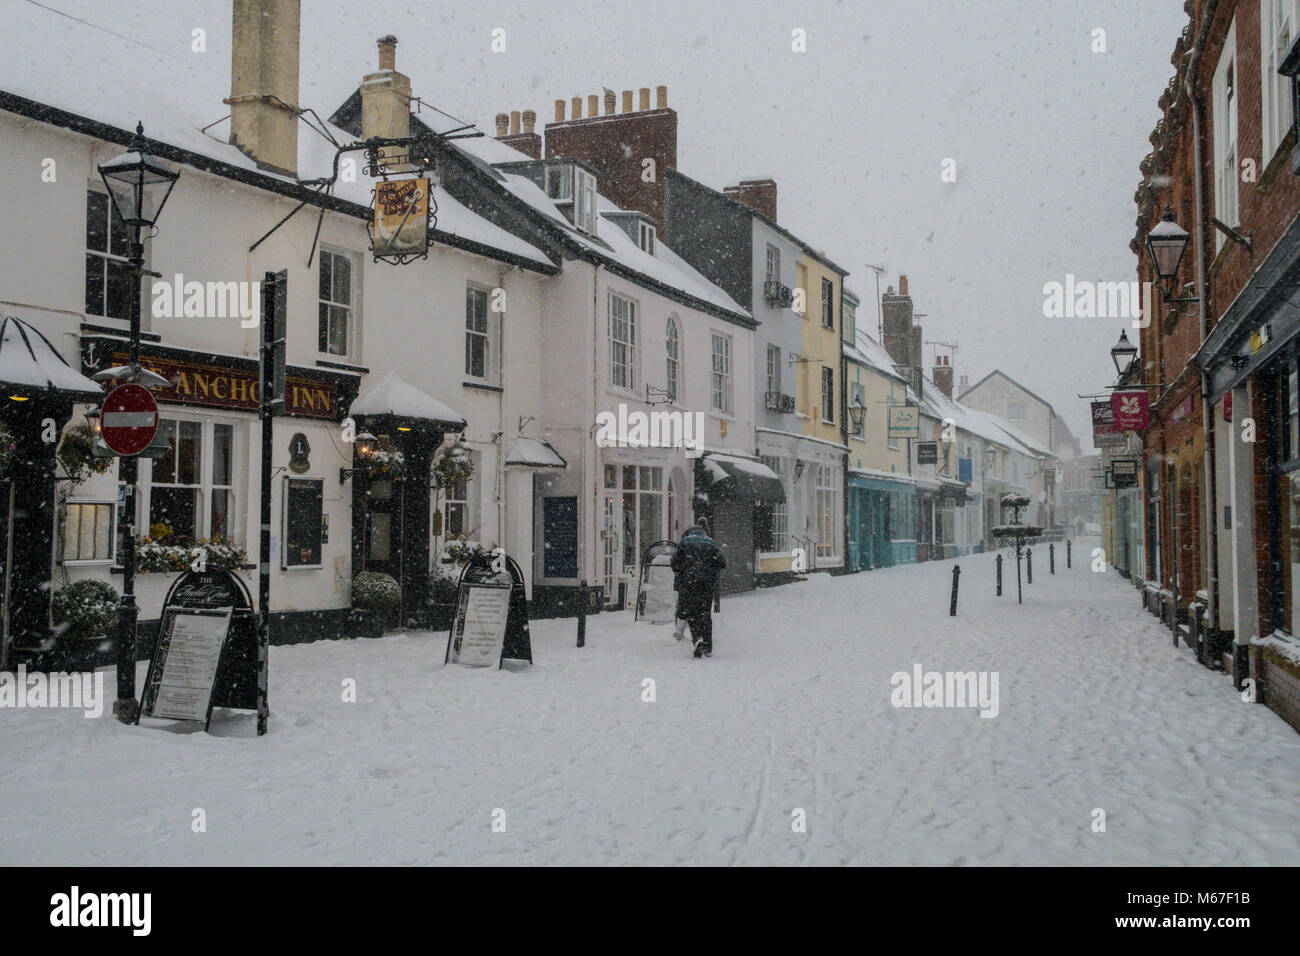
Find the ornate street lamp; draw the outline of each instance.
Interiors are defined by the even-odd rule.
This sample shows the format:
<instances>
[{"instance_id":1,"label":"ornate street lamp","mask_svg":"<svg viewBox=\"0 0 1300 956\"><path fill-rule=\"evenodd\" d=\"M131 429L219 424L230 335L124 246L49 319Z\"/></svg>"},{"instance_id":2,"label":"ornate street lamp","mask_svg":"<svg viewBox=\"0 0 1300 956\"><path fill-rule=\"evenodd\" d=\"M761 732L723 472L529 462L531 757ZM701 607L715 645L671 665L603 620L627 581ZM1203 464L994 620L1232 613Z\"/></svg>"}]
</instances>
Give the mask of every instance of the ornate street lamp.
<instances>
[{"instance_id":1,"label":"ornate street lamp","mask_svg":"<svg viewBox=\"0 0 1300 956\"><path fill-rule=\"evenodd\" d=\"M142 123L138 125L125 153L99 166L99 170L118 216L130 231L130 253L127 267L135 283L134 294L130 296L129 367L126 380L139 381L142 377L139 363L142 288L141 279L145 275L142 230L153 229L179 175L152 155L144 138ZM138 473L137 456L122 456L119 474L126 491L126 531L123 550L123 592L119 608L117 644L117 677L118 697L113 711L123 723L134 723L139 706L135 698L135 667L138 609L134 598L136 488Z\"/></svg>"},{"instance_id":2,"label":"ornate street lamp","mask_svg":"<svg viewBox=\"0 0 1300 956\"><path fill-rule=\"evenodd\" d=\"M1122 330L1119 341L1112 348L1110 353L1118 375L1123 376L1127 371L1139 351L1127 338L1126 330Z\"/></svg>"},{"instance_id":3,"label":"ornate street lamp","mask_svg":"<svg viewBox=\"0 0 1300 956\"><path fill-rule=\"evenodd\" d=\"M850 419L853 427L853 435L862 434L865 418L866 409L862 402L861 396L857 396L854 402L849 408Z\"/></svg>"},{"instance_id":4,"label":"ornate street lamp","mask_svg":"<svg viewBox=\"0 0 1300 956\"><path fill-rule=\"evenodd\" d=\"M1177 224L1171 207L1167 206L1161 221L1148 232L1146 246L1159 280L1166 283L1177 278L1179 266L1189 240L1189 234Z\"/></svg>"}]
</instances>

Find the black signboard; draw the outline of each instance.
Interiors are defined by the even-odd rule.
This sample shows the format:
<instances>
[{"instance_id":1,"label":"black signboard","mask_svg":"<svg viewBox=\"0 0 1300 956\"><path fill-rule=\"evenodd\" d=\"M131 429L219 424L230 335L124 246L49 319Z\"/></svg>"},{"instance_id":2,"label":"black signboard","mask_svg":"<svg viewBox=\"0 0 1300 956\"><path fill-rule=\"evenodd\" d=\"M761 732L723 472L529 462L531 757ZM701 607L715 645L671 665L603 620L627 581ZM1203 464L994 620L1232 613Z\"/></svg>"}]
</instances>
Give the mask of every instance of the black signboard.
<instances>
[{"instance_id":1,"label":"black signboard","mask_svg":"<svg viewBox=\"0 0 1300 956\"><path fill-rule=\"evenodd\" d=\"M921 442L917 444L917 464L936 464L938 460L938 446L937 442Z\"/></svg>"},{"instance_id":2,"label":"black signboard","mask_svg":"<svg viewBox=\"0 0 1300 956\"><path fill-rule=\"evenodd\" d=\"M1108 486L1117 489L1137 487L1138 481L1137 461L1133 459L1113 459L1110 470L1111 482Z\"/></svg>"},{"instance_id":3,"label":"black signboard","mask_svg":"<svg viewBox=\"0 0 1300 956\"><path fill-rule=\"evenodd\" d=\"M203 720L206 728L214 707L255 710L257 706L257 644L256 625L249 594L242 581L232 571L211 569L200 572L183 572L172 585L164 601L157 640L142 695L139 716Z\"/></svg>"},{"instance_id":4,"label":"black signboard","mask_svg":"<svg viewBox=\"0 0 1300 956\"><path fill-rule=\"evenodd\" d=\"M283 568L308 568L321 566L322 557L323 507L323 479L291 478L285 477L284 482L283 521L281 552Z\"/></svg>"},{"instance_id":5,"label":"black signboard","mask_svg":"<svg viewBox=\"0 0 1300 956\"><path fill-rule=\"evenodd\" d=\"M533 661L532 657L526 592L522 573L517 563L501 550L476 556L463 569L458 586L457 611L449 633L444 663L462 663L479 666L492 663L489 659L499 641L500 651L496 658L497 667L506 659Z\"/></svg>"}]
</instances>

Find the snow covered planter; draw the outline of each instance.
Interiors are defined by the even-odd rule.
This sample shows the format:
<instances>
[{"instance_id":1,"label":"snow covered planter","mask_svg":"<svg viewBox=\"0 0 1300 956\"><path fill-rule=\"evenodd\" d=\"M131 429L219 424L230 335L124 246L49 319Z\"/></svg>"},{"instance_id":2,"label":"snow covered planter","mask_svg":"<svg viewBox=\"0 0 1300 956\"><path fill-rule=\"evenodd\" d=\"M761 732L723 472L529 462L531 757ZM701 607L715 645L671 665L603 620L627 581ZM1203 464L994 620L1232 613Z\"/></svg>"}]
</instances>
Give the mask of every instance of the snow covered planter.
<instances>
[{"instance_id":1,"label":"snow covered planter","mask_svg":"<svg viewBox=\"0 0 1300 956\"><path fill-rule=\"evenodd\" d=\"M401 589L397 581L389 575L378 572L363 571L355 577L352 586L352 619L364 637L377 638L382 636L385 623L393 611L401 605Z\"/></svg>"},{"instance_id":2,"label":"snow covered planter","mask_svg":"<svg viewBox=\"0 0 1300 956\"><path fill-rule=\"evenodd\" d=\"M190 545L168 533L160 540L146 538L136 545L136 568L137 573L162 572L178 572L190 570L200 550L208 569L237 570L248 562L247 553L242 547L224 541L219 535L210 540L202 539ZM159 529L159 524L150 530Z\"/></svg>"},{"instance_id":3,"label":"snow covered planter","mask_svg":"<svg viewBox=\"0 0 1300 956\"><path fill-rule=\"evenodd\" d=\"M56 631L64 641L87 641L110 635L117 624L119 595L108 583L99 580L87 579L57 588L52 596L51 609Z\"/></svg>"}]
</instances>

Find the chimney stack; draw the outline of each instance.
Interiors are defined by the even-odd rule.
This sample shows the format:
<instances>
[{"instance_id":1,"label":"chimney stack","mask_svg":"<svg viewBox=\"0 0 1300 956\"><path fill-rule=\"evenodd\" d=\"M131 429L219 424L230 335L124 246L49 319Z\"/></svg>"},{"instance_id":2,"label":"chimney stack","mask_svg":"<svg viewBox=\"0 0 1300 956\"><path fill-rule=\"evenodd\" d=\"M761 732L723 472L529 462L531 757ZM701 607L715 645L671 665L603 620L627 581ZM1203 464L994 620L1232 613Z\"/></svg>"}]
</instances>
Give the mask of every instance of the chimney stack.
<instances>
[{"instance_id":1,"label":"chimney stack","mask_svg":"<svg viewBox=\"0 0 1300 956\"><path fill-rule=\"evenodd\" d=\"M913 304L907 289L906 276L900 276L897 294L891 286L882 297L881 306L883 333L882 344L896 364L920 369L922 365L919 345L913 350L919 326L914 325Z\"/></svg>"},{"instance_id":2,"label":"chimney stack","mask_svg":"<svg viewBox=\"0 0 1300 956\"><path fill-rule=\"evenodd\" d=\"M521 116L520 111L511 111L510 116L510 127L509 131L511 135L517 135L520 131L520 126Z\"/></svg>"},{"instance_id":3,"label":"chimney stack","mask_svg":"<svg viewBox=\"0 0 1300 956\"><path fill-rule=\"evenodd\" d=\"M633 111L633 92L630 90L624 90L622 93L622 113L629 113Z\"/></svg>"},{"instance_id":4,"label":"chimney stack","mask_svg":"<svg viewBox=\"0 0 1300 956\"><path fill-rule=\"evenodd\" d=\"M935 362L931 378L937 388L949 399L953 399L953 379L954 371L948 356L936 355Z\"/></svg>"},{"instance_id":5,"label":"chimney stack","mask_svg":"<svg viewBox=\"0 0 1300 956\"><path fill-rule=\"evenodd\" d=\"M541 159L542 144L541 137L535 132L536 114L532 109L497 114L496 119L497 134L496 139L535 159ZM564 107L564 100L556 100L557 115L562 116Z\"/></svg>"},{"instance_id":6,"label":"chimney stack","mask_svg":"<svg viewBox=\"0 0 1300 956\"><path fill-rule=\"evenodd\" d=\"M255 160L259 167L292 176L297 176L298 109L299 83L300 0L233 0L231 92L225 103L231 107L230 142Z\"/></svg>"},{"instance_id":7,"label":"chimney stack","mask_svg":"<svg viewBox=\"0 0 1300 956\"><path fill-rule=\"evenodd\" d=\"M666 109L668 105L667 102L667 85L661 85L656 87L656 109Z\"/></svg>"},{"instance_id":8,"label":"chimney stack","mask_svg":"<svg viewBox=\"0 0 1300 956\"><path fill-rule=\"evenodd\" d=\"M777 185L773 179L764 179L760 180L742 180L738 185L723 188L724 194L755 210L775 222L777 217Z\"/></svg>"},{"instance_id":9,"label":"chimney stack","mask_svg":"<svg viewBox=\"0 0 1300 956\"><path fill-rule=\"evenodd\" d=\"M564 99L557 99L555 102L555 122L560 123L565 121L566 105Z\"/></svg>"},{"instance_id":10,"label":"chimney stack","mask_svg":"<svg viewBox=\"0 0 1300 956\"><path fill-rule=\"evenodd\" d=\"M409 77L395 70L395 47L398 42L396 36L386 35L377 41L379 52L379 70L364 77L361 86L362 110L362 137L404 138L410 136L410 115L411 87ZM383 161L391 170L399 172L408 170L407 151L399 147L383 147L380 151Z\"/></svg>"},{"instance_id":11,"label":"chimney stack","mask_svg":"<svg viewBox=\"0 0 1300 956\"><path fill-rule=\"evenodd\" d=\"M525 110L522 112L523 134L534 134L536 119L536 113L532 110Z\"/></svg>"},{"instance_id":12,"label":"chimney stack","mask_svg":"<svg viewBox=\"0 0 1300 956\"><path fill-rule=\"evenodd\" d=\"M593 94L588 96L588 117L595 117L599 115L599 97Z\"/></svg>"},{"instance_id":13,"label":"chimney stack","mask_svg":"<svg viewBox=\"0 0 1300 956\"><path fill-rule=\"evenodd\" d=\"M576 96L571 99L571 105L572 119L575 120L582 118L582 104L581 97Z\"/></svg>"},{"instance_id":14,"label":"chimney stack","mask_svg":"<svg viewBox=\"0 0 1300 956\"><path fill-rule=\"evenodd\" d=\"M650 92L649 88L640 88L638 92L639 107L639 111L648 111L650 107Z\"/></svg>"},{"instance_id":15,"label":"chimney stack","mask_svg":"<svg viewBox=\"0 0 1300 956\"><path fill-rule=\"evenodd\" d=\"M505 113L498 113L495 118L496 135L498 139L508 134L509 115Z\"/></svg>"},{"instance_id":16,"label":"chimney stack","mask_svg":"<svg viewBox=\"0 0 1300 956\"><path fill-rule=\"evenodd\" d=\"M899 285L898 294L901 296L908 296L908 280L906 275L899 275Z\"/></svg>"},{"instance_id":17,"label":"chimney stack","mask_svg":"<svg viewBox=\"0 0 1300 956\"><path fill-rule=\"evenodd\" d=\"M604 92L604 111L605 115L613 115L616 111L616 95L612 90L606 89Z\"/></svg>"}]
</instances>

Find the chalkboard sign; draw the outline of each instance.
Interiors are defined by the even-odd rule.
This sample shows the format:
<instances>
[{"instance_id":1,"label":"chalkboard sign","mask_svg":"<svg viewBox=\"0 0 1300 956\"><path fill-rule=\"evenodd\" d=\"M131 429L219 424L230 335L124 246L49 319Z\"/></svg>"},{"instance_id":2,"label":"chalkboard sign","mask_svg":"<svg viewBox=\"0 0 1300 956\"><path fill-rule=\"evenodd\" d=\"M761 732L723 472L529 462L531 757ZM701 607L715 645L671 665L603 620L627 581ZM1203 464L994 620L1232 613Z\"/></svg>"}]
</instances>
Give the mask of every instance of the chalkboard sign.
<instances>
[{"instance_id":1,"label":"chalkboard sign","mask_svg":"<svg viewBox=\"0 0 1300 956\"><path fill-rule=\"evenodd\" d=\"M282 568L319 568L322 564L323 498L323 479L286 478L284 479L283 522L281 548Z\"/></svg>"},{"instance_id":2,"label":"chalkboard sign","mask_svg":"<svg viewBox=\"0 0 1300 956\"><path fill-rule=\"evenodd\" d=\"M163 615L156 647L151 663L140 706L140 716L202 721L206 731L211 717L213 687L229 631L232 608L218 610L169 607Z\"/></svg>"},{"instance_id":3,"label":"chalkboard sign","mask_svg":"<svg viewBox=\"0 0 1300 956\"><path fill-rule=\"evenodd\" d=\"M444 663L458 663L470 666L499 665L506 659L532 661L527 600L522 573L517 563L503 552L481 554L472 559L462 571L458 589L456 614L449 632Z\"/></svg>"},{"instance_id":4,"label":"chalkboard sign","mask_svg":"<svg viewBox=\"0 0 1300 956\"><path fill-rule=\"evenodd\" d=\"M253 710L257 709L257 639L256 620L247 588L234 572L217 568L198 572L183 572L173 583L164 600L159 633L139 709L141 716L164 717L210 720L211 709L219 707ZM197 715L196 689L185 694L172 690L172 680L180 675L179 669L168 677L168 668L186 666L191 672L185 679L197 689L201 684L199 668L213 667L207 682L209 693L204 713ZM213 618L223 618L222 639L213 662L210 657L215 636ZM187 696L191 705L187 716L177 715L178 701ZM161 692L163 703L161 710L155 707Z\"/></svg>"}]
</instances>

